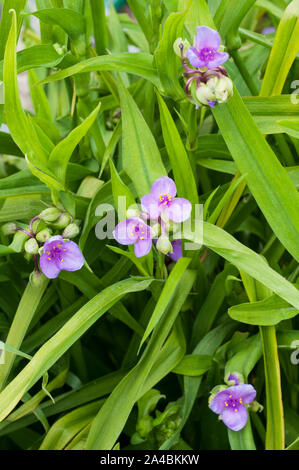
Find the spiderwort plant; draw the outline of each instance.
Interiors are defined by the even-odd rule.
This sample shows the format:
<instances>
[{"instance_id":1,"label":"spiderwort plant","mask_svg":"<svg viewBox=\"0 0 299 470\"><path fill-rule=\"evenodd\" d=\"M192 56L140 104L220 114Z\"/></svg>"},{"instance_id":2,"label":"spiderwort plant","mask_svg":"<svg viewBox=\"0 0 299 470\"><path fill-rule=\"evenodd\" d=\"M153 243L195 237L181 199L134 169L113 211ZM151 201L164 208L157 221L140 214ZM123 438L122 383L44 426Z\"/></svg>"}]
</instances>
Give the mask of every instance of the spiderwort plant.
<instances>
[{"instance_id":1,"label":"spiderwort plant","mask_svg":"<svg viewBox=\"0 0 299 470\"><path fill-rule=\"evenodd\" d=\"M182 64L185 70L184 76L186 80L185 91L188 97L198 104L214 107L216 103L220 104L225 102L233 95L233 86L231 80L228 78L226 70L221 66L229 59L229 54L223 51L223 46L221 46L221 39L217 31L206 26L198 26L193 46L190 46L185 40L178 38L174 44L174 51L182 60Z\"/></svg>"}]
</instances>

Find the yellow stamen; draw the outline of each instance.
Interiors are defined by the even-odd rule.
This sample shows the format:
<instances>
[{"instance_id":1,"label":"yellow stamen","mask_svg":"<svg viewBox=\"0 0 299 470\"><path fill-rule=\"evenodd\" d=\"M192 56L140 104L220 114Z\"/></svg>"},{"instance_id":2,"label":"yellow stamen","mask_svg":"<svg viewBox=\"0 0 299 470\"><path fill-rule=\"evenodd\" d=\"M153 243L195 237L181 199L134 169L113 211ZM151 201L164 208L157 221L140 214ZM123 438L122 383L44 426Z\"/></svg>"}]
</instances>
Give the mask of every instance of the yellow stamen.
<instances>
[{"instance_id":1,"label":"yellow stamen","mask_svg":"<svg viewBox=\"0 0 299 470\"><path fill-rule=\"evenodd\" d=\"M225 406L228 407L228 403L226 402L225 401Z\"/></svg>"}]
</instances>

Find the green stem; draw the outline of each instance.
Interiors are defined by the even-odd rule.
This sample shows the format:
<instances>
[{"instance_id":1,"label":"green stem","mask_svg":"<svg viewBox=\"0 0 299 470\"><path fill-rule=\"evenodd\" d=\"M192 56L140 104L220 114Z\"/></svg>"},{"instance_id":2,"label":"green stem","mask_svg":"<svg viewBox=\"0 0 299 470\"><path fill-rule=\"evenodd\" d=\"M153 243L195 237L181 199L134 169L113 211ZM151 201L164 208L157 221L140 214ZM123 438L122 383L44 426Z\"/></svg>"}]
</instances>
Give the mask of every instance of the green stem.
<instances>
[{"instance_id":1,"label":"green stem","mask_svg":"<svg viewBox=\"0 0 299 470\"><path fill-rule=\"evenodd\" d=\"M255 96L259 95L259 91L255 83L245 65L237 50L231 50L230 53L233 58L235 63L239 70L244 80L253 96Z\"/></svg>"},{"instance_id":2,"label":"green stem","mask_svg":"<svg viewBox=\"0 0 299 470\"><path fill-rule=\"evenodd\" d=\"M260 327L260 331L263 347L266 387L267 419L266 438L266 442L265 446L266 450L283 450L285 446L284 435L284 424L280 373L280 369L277 344L275 326L266 326Z\"/></svg>"},{"instance_id":3,"label":"green stem","mask_svg":"<svg viewBox=\"0 0 299 470\"><path fill-rule=\"evenodd\" d=\"M35 286L30 280L28 283L23 294L9 331L5 344L11 346L16 349L19 349L25 336L36 310L48 284L49 279L42 275L40 275L39 283ZM6 351L5 356L5 364L0 366L0 391L4 388L6 382L12 368L15 358L15 354Z\"/></svg>"}]
</instances>

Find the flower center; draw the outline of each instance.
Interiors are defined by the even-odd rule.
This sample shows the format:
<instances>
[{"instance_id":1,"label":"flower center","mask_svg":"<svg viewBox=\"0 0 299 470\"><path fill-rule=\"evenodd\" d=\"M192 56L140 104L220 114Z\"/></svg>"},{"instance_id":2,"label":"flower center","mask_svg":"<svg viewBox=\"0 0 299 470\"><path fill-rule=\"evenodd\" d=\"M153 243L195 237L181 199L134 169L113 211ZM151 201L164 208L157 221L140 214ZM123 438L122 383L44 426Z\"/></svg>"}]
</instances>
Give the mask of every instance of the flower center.
<instances>
[{"instance_id":1,"label":"flower center","mask_svg":"<svg viewBox=\"0 0 299 470\"><path fill-rule=\"evenodd\" d=\"M166 205L170 205L169 204L172 200L172 198L170 194L169 194L164 193L159 196L160 204Z\"/></svg>"},{"instance_id":2,"label":"flower center","mask_svg":"<svg viewBox=\"0 0 299 470\"><path fill-rule=\"evenodd\" d=\"M233 398L232 395L229 395L229 397L225 403L225 407L227 407L232 408L236 413L238 410L241 403L242 406L243 402L242 398Z\"/></svg>"},{"instance_id":3,"label":"flower center","mask_svg":"<svg viewBox=\"0 0 299 470\"><path fill-rule=\"evenodd\" d=\"M136 224L138 225L133 225L131 230L130 233L133 238L134 236L134 231L136 235L137 233L140 240L144 240L146 238L147 232L147 227L143 224Z\"/></svg>"},{"instance_id":4,"label":"flower center","mask_svg":"<svg viewBox=\"0 0 299 470\"><path fill-rule=\"evenodd\" d=\"M49 261L57 261L62 262L63 260L63 252L67 251L65 250L67 249L63 248L63 244L59 243L54 243L46 252Z\"/></svg>"},{"instance_id":5,"label":"flower center","mask_svg":"<svg viewBox=\"0 0 299 470\"><path fill-rule=\"evenodd\" d=\"M200 50L199 55L200 60L205 61L203 62L208 62L214 59L217 52L215 48L204 48Z\"/></svg>"}]
</instances>

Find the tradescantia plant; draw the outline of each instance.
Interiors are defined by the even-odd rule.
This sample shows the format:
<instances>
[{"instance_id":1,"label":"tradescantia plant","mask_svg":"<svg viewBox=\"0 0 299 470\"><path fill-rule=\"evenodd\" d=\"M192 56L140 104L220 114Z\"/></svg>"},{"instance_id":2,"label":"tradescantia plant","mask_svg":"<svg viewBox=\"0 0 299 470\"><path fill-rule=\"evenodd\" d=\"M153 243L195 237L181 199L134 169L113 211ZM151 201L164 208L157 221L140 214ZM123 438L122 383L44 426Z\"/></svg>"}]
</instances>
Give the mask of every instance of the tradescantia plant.
<instances>
[{"instance_id":1,"label":"tradescantia plant","mask_svg":"<svg viewBox=\"0 0 299 470\"><path fill-rule=\"evenodd\" d=\"M246 0L130 0L121 14L102 0L3 0L0 27L0 325L1 336L0 393L0 431L3 449L83 450L194 449L269 450L298 449L299 427L298 380L299 242L299 102L297 95L299 72L299 0L260 1ZM27 93L19 79L24 71L28 80Z\"/></svg>"}]
</instances>

